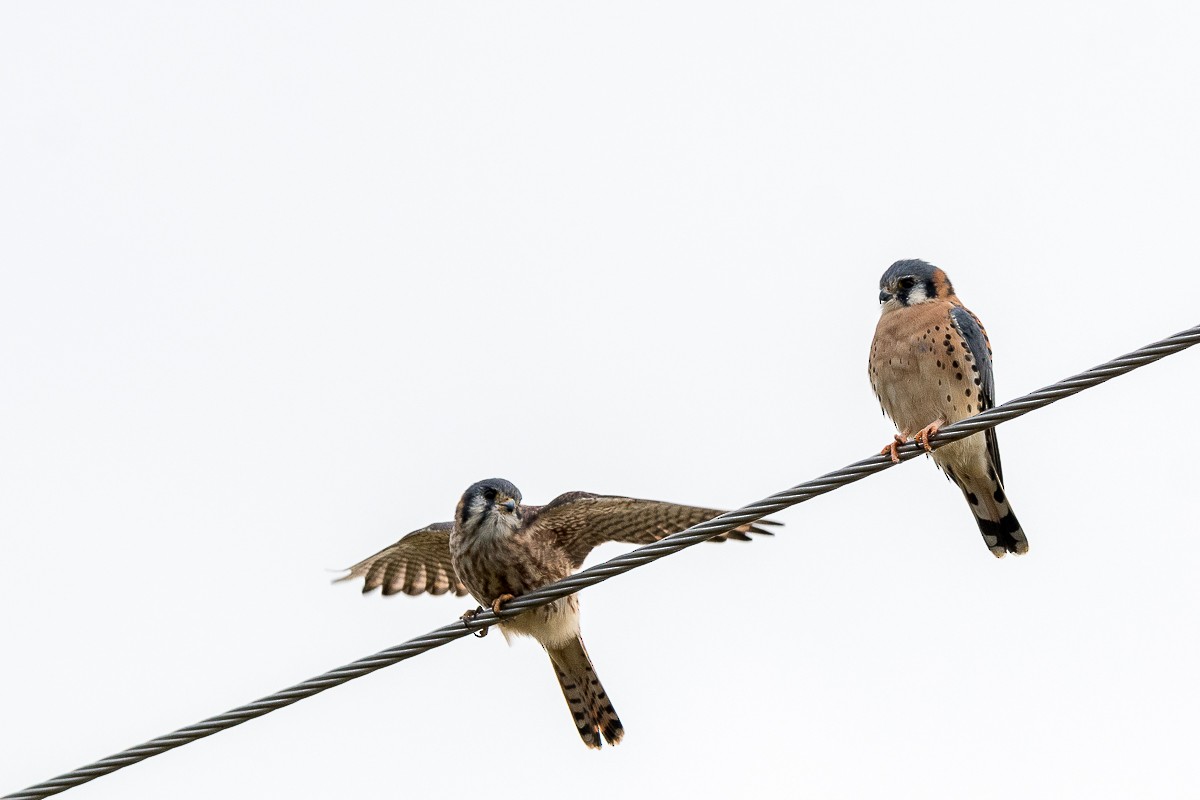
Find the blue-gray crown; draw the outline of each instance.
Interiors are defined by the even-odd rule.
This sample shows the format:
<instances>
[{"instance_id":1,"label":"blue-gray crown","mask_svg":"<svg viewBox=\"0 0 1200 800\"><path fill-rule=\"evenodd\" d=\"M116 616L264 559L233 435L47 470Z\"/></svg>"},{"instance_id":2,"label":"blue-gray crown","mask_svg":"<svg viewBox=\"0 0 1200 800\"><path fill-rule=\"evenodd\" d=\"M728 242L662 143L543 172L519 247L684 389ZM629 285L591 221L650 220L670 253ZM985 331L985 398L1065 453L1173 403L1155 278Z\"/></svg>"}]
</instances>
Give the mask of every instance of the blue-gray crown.
<instances>
[{"instance_id":1,"label":"blue-gray crown","mask_svg":"<svg viewBox=\"0 0 1200 800\"><path fill-rule=\"evenodd\" d=\"M909 259L895 262L884 272L880 280L880 289L890 285L902 277L911 276L921 283L932 280L937 268L927 262L917 259Z\"/></svg>"},{"instance_id":2,"label":"blue-gray crown","mask_svg":"<svg viewBox=\"0 0 1200 800\"><path fill-rule=\"evenodd\" d=\"M489 502L493 502L499 494L512 498L520 503L522 499L522 495L515 485L505 479L491 478L476 482L465 491L463 496L464 500L479 495Z\"/></svg>"}]
</instances>

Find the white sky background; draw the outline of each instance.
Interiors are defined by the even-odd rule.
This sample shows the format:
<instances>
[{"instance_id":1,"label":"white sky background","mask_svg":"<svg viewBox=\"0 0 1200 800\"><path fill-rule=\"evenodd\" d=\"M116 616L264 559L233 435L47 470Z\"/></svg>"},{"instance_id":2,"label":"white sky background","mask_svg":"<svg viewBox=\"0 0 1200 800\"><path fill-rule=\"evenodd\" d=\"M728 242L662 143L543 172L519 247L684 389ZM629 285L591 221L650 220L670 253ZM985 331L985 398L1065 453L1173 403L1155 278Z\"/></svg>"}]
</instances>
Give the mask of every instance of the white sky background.
<instances>
[{"instance_id":1,"label":"white sky background","mask_svg":"<svg viewBox=\"0 0 1200 800\"><path fill-rule=\"evenodd\" d=\"M991 333L1002 402L1198 322L1200 12L1192 3L1006 4L985 12L947 4L455 3L161 4L8 3L0 16L0 484L0 791L14 791L431 630L467 609L466 599L363 596L331 574L427 522L449 518L462 489L481 477L508 477L536 504L573 488L733 508L875 452L891 437L865 376L880 273L896 258L923 257L943 267ZM1033 546L1027 558L990 557L958 492L924 459L783 513L780 536L748 545L701 546L584 593L584 638L629 733L622 746L591 753L579 742L545 656L532 641L465 640L71 791L84 798L409 796L727 794L828 797L1193 796L1200 792L1196 485L1198 352L1188 352L1000 428L1008 490Z\"/></svg>"}]
</instances>

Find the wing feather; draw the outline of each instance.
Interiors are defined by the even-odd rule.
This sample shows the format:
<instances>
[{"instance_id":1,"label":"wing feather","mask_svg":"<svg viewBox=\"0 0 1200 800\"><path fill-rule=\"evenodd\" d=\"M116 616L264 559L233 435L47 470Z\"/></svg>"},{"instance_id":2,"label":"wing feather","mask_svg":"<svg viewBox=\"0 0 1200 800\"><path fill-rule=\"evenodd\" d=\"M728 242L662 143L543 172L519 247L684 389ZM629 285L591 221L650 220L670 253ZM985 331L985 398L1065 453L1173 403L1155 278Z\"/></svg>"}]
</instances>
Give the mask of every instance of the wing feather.
<instances>
[{"instance_id":1,"label":"wing feather","mask_svg":"<svg viewBox=\"0 0 1200 800\"><path fill-rule=\"evenodd\" d=\"M452 564L449 542L453 522L439 522L408 534L395 543L349 568L349 573L334 582L364 578L363 593L382 587L384 596L402 592L411 595L426 593L440 595L451 591L459 597L469 593L456 574Z\"/></svg>"},{"instance_id":2,"label":"wing feather","mask_svg":"<svg viewBox=\"0 0 1200 800\"><path fill-rule=\"evenodd\" d=\"M572 492L560 496L544 507L538 508L532 526L554 537L569 555L574 567L578 568L593 548L605 542L612 541L639 544L648 544L725 513L720 510L624 497L599 495L583 492ZM728 539L749 540L751 534L772 535L761 525L778 525L771 520L748 524L713 539L720 542Z\"/></svg>"},{"instance_id":3,"label":"wing feather","mask_svg":"<svg viewBox=\"0 0 1200 800\"><path fill-rule=\"evenodd\" d=\"M951 310L951 320L972 357L974 365L978 368L975 375L980 379L979 390L979 412L985 411L995 406L995 390L991 348L986 332L978 318L963 306L954 306ZM987 448L992 457L997 475L1003 484L1003 478L997 439L995 429L991 428L984 433Z\"/></svg>"}]
</instances>

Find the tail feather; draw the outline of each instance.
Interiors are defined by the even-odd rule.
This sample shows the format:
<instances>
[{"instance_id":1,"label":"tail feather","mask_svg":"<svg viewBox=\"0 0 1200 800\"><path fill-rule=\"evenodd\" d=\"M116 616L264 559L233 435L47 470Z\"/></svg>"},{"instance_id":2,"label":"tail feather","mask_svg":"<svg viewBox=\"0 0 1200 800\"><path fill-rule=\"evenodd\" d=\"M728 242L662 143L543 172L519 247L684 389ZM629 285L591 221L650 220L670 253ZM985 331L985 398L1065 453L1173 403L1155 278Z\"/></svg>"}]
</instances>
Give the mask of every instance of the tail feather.
<instances>
[{"instance_id":1,"label":"tail feather","mask_svg":"<svg viewBox=\"0 0 1200 800\"><path fill-rule=\"evenodd\" d=\"M1020 524L1012 510L996 470L989 466L987 474L966 476L950 473L952 479L962 491L970 507L986 545L998 557L1003 557L1006 553L1025 554L1029 549L1029 544Z\"/></svg>"},{"instance_id":2,"label":"tail feather","mask_svg":"<svg viewBox=\"0 0 1200 800\"><path fill-rule=\"evenodd\" d=\"M577 636L574 640L561 647L546 649L581 738L588 747L598 749L606 742L616 745L624 735L623 727L597 676L581 638Z\"/></svg>"}]
</instances>

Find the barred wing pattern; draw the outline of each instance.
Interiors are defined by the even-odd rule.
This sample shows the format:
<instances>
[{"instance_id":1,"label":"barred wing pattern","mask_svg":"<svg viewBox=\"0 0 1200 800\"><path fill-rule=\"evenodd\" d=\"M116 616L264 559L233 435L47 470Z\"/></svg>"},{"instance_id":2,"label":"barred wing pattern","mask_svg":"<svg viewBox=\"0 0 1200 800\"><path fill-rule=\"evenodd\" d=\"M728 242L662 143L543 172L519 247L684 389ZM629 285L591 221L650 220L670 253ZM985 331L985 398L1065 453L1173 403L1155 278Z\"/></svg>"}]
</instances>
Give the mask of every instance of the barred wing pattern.
<instances>
[{"instance_id":1,"label":"barred wing pattern","mask_svg":"<svg viewBox=\"0 0 1200 800\"><path fill-rule=\"evenodd\" d=\"M427 592L434 595L441 595L451 591L458 596L469 594L466 587L458 578L452 565L449 542L453 522L439 522L408 534L395 543L351 567L348 574L335 580L337 582L364 577L363 593L382 587L384 596L402 592L409 595L416 595Z\"/></svg>"},{"instance_id":2,"label":"barred wing pattern","mask_svg":"<svg viewBox=\"0 0 1200 800\"><path fill-rule=\"evenodd\" d=\"M648 544L725 513L719 510L617 496L605 496L582 492L571 492L558 497L543 507L525 507L526 514L536 510L536 517L526 523L553 536L569 556L574 567L578 568L593 548L607 541ZM748 541L751 534L773 535L763 525L778 525L773 521L761 521L756 524L749 523L715 538L711 541L733 539Z\"/></svg>"}]
</instances>

